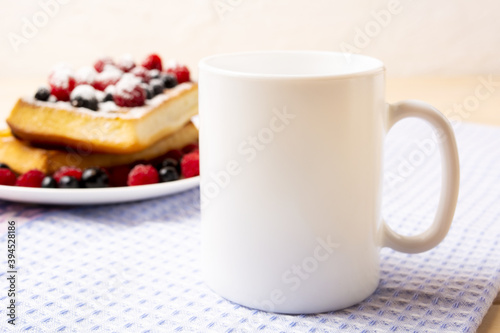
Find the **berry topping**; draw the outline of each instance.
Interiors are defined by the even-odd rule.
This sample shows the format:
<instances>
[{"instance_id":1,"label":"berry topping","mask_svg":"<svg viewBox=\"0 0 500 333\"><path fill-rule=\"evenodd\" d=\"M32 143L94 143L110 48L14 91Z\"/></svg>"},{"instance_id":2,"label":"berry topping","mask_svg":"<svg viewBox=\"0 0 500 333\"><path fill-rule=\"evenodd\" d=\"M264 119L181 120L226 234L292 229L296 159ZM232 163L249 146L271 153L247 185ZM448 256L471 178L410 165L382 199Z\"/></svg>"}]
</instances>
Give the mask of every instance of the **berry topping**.
<instances>
[{"instance_id":1,"label":"berry topping","mask_svg":"<svg viewBox=\"0 0 500 333\"><path fill-rule=\"evenodd\" d=\"M148 56L147 56L145 60L142 62L142 66L150 70L156 69L160 71L162 70L162 61L160 57L156 54L152 54Z\"/></svg>"},{"instance_id":2,"label":"berry topping","mask_svg":"<svg viewBox=\"0 0 500 333\"><path fill-rule=\"evenodd\" d=\"M150 82L150 86L152 90L153 94L153 96L155 96L162 93L164 89L164 85L162 80L158 79L152 79Z\"/></svg>"},{"instance_id":3,"label":"berry topping","mask_svg":"<svg viewBox=\"0 0 500 333\"><path fill-rule=\"evenodd\" d=\"M136 67L135 63L131 54L123 54L119 59L116 64L117 67L124 72L128 72L132 70L135 66Z\"/></svg>"},{"instance_id":4,"label":"berry topping","mask_svg":"<svg viewBox=\"0 0 500 333\"><path fill-rule=\"evenodd\" d=\"M81 169L74 167L64 166L59 169L59 170L55 172L53 176L56 181L60 183L61 178L65 176L71 176L75 178L79 181L82 177L82 173Z\"/></svg>"},{"instance_id":5,"label":"berry topping","mask_svg":"<svg viewBox=\"0 0 500 333\"><path fill-rule=\"evenodd\" d=\"M186 154L199 150L199 146L196 144L189 144L185 146L182 149L183 154Z\"/></svg>"},{"instance_id":6,"label":"berry topping","mask_svg":"<svg viewBox=\"0 0 500 333\"><path fill-rule=\"evenodd\" d=\"M42 182L45 175L44 173L36 169L32 170L31 170L20 176L18 178L15 185L25 187L41 187Z\"/></svg>"},{"instance_id":7,"label":"berry topping","mask_svg":"<svg viewBox=\"0 0 500 333\"><path fill-rule=\"evenodd\" d=\"M105 95L103 99L102 98L102 102L114 101L113 100L113 95L110 93L105 93Z\"/></svg>"},{"instance_id":8,"label":"berry topping","mask_svg":"<svg viewBox=\"0 0 500 333\"><path fill-rule=\"evenodd\" d=\"M35 94L35 99L42 101L48 101L48 100L50 96L50 91L48 88L44 87L40 87Z\"/></svg>"},{"instance_id":9,"label":"berry topping","mask_svg":"<svg viewBox=\"0 0 500 333\"><path fill-rule=\"evenodd\" d=\"M110 85L106 87L104 91L106 93L114 94L116 87L115 89L115 85Z\"/></svg>"},{"instance_id":10,"label":"berry topping","mask_svg":"<svg viewBox=\"0 0 500 333\"><path fill-rule=\"evenodd\" d=\"M140 85L144 90L146 94L146 99L150 99L154 97L154 93L152 87L149 85L145 83L141 83Z\"/></svg>"},{"instance_id":11,"label":"berry topping","mask_svg":"<svg viewBox=\"0 0 500 333\"><path fill-rule=\"evenodd\" d=\"M179 179L179 174L176 168L175 168L171 166L167 166L162 168L158 171L160 182L167 182L174 181Z\"/></svg>"},{"instance_id":12,"label":"berry topping","mask_svg":"<svg viewBox=\"0 0 500 333\"><path fill-rule=\"evenodd\" d=\"M144 82L147 83L149 82L151 78L150 73L146 68L139 66L134 68L129 72L139 78Z\"/></svg>"},{"instance_id":13,"label":"berry topping","mask_svg":"<svg viewBox=\"0 0 500 333\"><path fill-rule=\"evenodd\" d=\"M157 167L158 171L159 170L165 167L171 167L175 168L180 174L180 164L178 159L170 158L165 158Z\"/></svg>"},{"instance_id":14,"label":"berry topping","mask_svg":"<svg viewBox=\"0 0 500 333\"><path fill-rule=\"evenodd\" d=\"M89 109L95 111L97 111L98 107L98 102L96 98L95 98L88 100L85 99L79 96L76 97L71 99L71 104L75 107L81 107Z\"/></svg>"},{"instance_id":15,"label":"berry topping","mask_svg":"<svg viewBox=\"0 0 500 333\"><path fill-rule=\"evenodd\" d=\"M165 88L172 88L176 86L178 84L176 76L172 74L166 73L162 73L160 77L163 82Z\"/></svg>"},{"instance_id":16,"label":"berry topping","mask_svg":"<svg viewBox=\"0 0 500 333\"><path fill-rule=\"evenodd\" d=\"M175 160L179 160L181 159L183 155L182 151L181 151L177 149L176 149L168 151L165 155L165 158L171 158Z\"/></svg>"},{"instance_id":17,"label":"berry topping","mask_svg":"<svg viewBox=\"0 0 500 333\"><path fill-rule=\"evenodd\" d=\"M181 83L190 81L190 73L187 67L182 65L178 65L169 68L165 71L174 75L175 75L179 84Z\"/></svg>"},{"instance_id":18,"label":"berry topping","mask_svg":"<svg viewBox=\"0 0 500 333\"><path fill-rule=\"evenodd\" d=\"M0 168L0 185L7 185L12 186L16 184L16 180L17 178L15 174L10 169L6 168Z\"/></svg>"},{"instance_id":19,"label":"berry topping","mask_svg":"<svg viewBox=\"0 0 500 333\"><path fill-rule=\"evenodd\" d=\"M153 70L149 70L149 74L150 78L160 78L160 76L162 72L156 69L151 69ZM143 66L142 68L144 68Z\"/></svg>"},{"instance_id":20,"label":"berry topping","mask_svg":"<svg viewBox=\"0 0 500 333\"><path fill-rule=\"evenodd\" d=\"M78 85L72 92L70 96L71 100L71 104L75 107L82 107L90 109L96 112L98 107L98 102L96 97L95 90L92 86L88 85Z\"/></svg>"},{"instance_id":21,"label":"berry topping","mask_svg":"<svg viewBox=\"0 0 500 333\"><path fill-rule=\"evenodd\" d=\"M112 65L114 64L113 60L109 57L103 57L99 59L94 63L94 68L97 72L101 73L104 69L105 65L109 64Z\"/></svg>"},{"instance_id":22,"label":"berry topping","mask_svg":"<svg viewBox=\"0 0 500 333\"><path fill-rule=\"evenodd\" d=\"M69 176L62 176L58 182L58 186L61 188L79 188L79 181L75 177Z\"/></svg>"},{"instance_id":23,"label":"berry topping","mask_svg":"<svg viewBox=\"0 0 500 333\"><path fill-rule=\"evenodd\" d=\"M7 164L3 163L0 163L0 169L9 169L10 171L10 168Z\"/></svg>"},{"instance_id":24,"label":"berry topping","mask_svg":"<svg viewBox=\"0 0 500 333\"><path fill-rule=\"evenodd\" d=\"M55 179L53 177L49 176L45 176L42 181L41 186L43 188L57 188L57 183Z\"/></svg>"},{"instance_id":25,"label":"berry topping","mask_svg":"<svg viewBox=\"0 0 500 333\"><path fill-rule=\"evenodd\" d=\"M153 166L149 165L139 164L134 167L130 172L128 176L127 185L131 186L151 184L159 183L159 177L158 172Z\"/></svg>"},{"instance_id":26,"label":"berry topping","mask_svg":"<svg viewBox=\"0 0 500 333\"><path fill-rule=\"evenodd\" d=\"M109 182L109 178L107 173L103 169L97 168L89 168L84 170L81 177L82 187L91 188L96 188L107 187Z\"/></svg>"},{"instance_id":27,"label":"berry topping","mask_svg":"<svg viewBox=\"0 0 500 333\"><path fill-rule=\"evenodd\" d=\"M76 71L74 76L76 81L76 85L82 85L84 84L89 85L93 85L97 76L97 72L93 67L89 66L85 66L80 68Z\"/></svg>"},{"instance_id":28,"label":"berry topping","mask_svg":"<svg viewBox=\"0 0 500 333\"><path fill-rule=\"evenodd\" d=\"M115 85L121 78L123 73L121 70L116 67L111 65L107 65L103 71L97 75L94 84L94 88L103 91L105 91L107 87L111 85Z\"/></svg>"},{"instance_id":29,"label":"berry topping","mask_svg":"<svg viewBox=\"0 0 500 333\"><path fill-rule=\"evenodd\" d=\"M146 97L146 93L142 87L140 86L141 82L137 77L131 74L124 74L118 83L116 84L114 96L114 101L118 106L125 107L135 107L144 105Z\"/></svg>"},{"instance_id":30,"label":"berry topping","mask_svg":"<svg viewBox=\"0 0 500 333\"><path fill-rule=\"evenodd\" d=\"M190 153L183 156L181 162L181 167L182 175L186 178L197 176L199 175L199 151L195 151Z\"/></svg>"},{"instance_id":31,"label":"berry topping","mask_svg":"<svg viewBox=\"0 0 500 333\"><path fill-rule=\"evenodd\" d=\"M94 89L95 95L96 98L98 102L103 102L106 95L106 93L102 91Z\"/></svg>"},{"instance_id":32,"label":"berry topping","mask_svg":"<svg viewBox=\"0 0 500 333\"><path fill-rule=\"evenodd\" d=\"M109 173L109 184L112 186L127 186L127 183L128 175L131 169L129 166L119 166L111 169Z\"/></svg>"},{"instance_id":33,"label":"berry topping","mask_svg":"<svg viewBox=\"0 0 500 333\"><path fill-rule=\"evenodd\" d=\"M58 100L63 101L69 101L70 93L74 88L76 84L75 80L73 76L69 71L63 70L55 71L49 76L49 84L51 88L51 94L55 96Z\"/></svg>"}]
</instances>

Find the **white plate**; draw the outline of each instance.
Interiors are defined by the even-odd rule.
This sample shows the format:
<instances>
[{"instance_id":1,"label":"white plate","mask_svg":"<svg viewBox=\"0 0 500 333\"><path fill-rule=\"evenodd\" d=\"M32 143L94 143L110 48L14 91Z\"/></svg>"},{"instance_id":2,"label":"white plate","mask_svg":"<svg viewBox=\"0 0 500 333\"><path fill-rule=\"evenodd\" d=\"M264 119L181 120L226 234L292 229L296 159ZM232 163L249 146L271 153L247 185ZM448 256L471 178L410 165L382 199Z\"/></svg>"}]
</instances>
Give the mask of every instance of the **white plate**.
<instances>
[{"instance_id":1,"label":"white plate","mask_svg":"<svg viewBox=\"0 0 500 333\"><path fill-rule=\"evenodd\" d=\"M181 192L199 186L199 176L170 182L156 184L136 186L89 189L67 189L35 188L0 185L0 199L18 202L43 204L74 205L109 204L149 199Z\"/></svg>"}]
</instances>

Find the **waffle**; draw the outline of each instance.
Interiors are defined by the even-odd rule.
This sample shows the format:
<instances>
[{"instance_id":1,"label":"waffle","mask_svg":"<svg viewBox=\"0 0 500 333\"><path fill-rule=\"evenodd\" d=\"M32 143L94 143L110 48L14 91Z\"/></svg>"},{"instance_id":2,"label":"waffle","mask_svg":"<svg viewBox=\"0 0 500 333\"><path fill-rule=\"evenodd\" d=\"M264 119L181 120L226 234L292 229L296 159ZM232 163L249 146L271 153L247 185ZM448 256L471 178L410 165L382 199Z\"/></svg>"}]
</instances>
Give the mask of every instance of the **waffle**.
<instances>
[{"instance_id":1,"label":"waffle","mask_svg":"<svg viewBox=\"0 0 500 333\"><path fill-rule=\"evenodd\" d=\"M9 165L14 172L21 174L33 169L37 169L47 174L51 174L63 166L74 166L83 169L90 167L109 167L132 164L137 161L149 161L161 156L173 149L180 149L185 146L198 140L198 129L190 122L174 133L161 139L145 149L139 152L123 154L116 154L98 153L86 151L70 151L51 149L45 149L31 146L30 144L14 137L8 130L0 132L0 161Z\"/></svg>"},{"instance_id":2,"label":"waffle","mask_svg":"<svg viewBox=\"0 0 500 333\"><path fill-rule=\"evenodd\" d=\"M198 111L198 88L196 83L190 82L185 82L165 91L146 102L144 106L128 108L124 107L119 108L113 103L102 103L97 112L84 108L73 107L69 102L45 102L36 100L32 98L20 98L8 117L7 122L14 136L35 145L69 148L75 150L85 150L93 153L118 154L132 154L144 151L185 126ZM11 143L19 146L18 152L23 151L19 143ZM36 159L34 163L46 163Z\"/></svg>"}]
</instances>

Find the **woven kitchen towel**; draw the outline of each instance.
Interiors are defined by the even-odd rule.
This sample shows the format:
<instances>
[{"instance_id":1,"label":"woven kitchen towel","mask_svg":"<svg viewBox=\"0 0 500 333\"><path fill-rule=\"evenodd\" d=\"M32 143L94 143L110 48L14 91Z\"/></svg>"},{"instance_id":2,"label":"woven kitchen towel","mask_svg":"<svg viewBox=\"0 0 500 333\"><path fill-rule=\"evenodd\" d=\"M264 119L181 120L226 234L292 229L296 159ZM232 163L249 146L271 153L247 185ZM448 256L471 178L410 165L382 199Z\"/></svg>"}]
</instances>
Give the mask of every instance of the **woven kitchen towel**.
<instances>
[{"instance_id":1,"label":"woven kitchen towel","mask_svg":"<svg viewBox=\"0 0 500 333\"><path fill-rule=\"evenodd\" d=\"M224 300L207 288L201 278L199 256L200 230L199 193L197 189L171 196L148 201L100 207L73 207L65 208L33 206L0 202L0 214L4 222L8 217L28 221L18 228L18 314L16 330L23 332L320 332L474 332L500 288L500 129L485 126L458 124L456 130L461 162L462 177L459 202L453 225L446 239L435 249L421 254L409 255L386 249L381 250L381 280L377 291L362 303L337 312L313 315L281 315L252 310ZM439 156L434 137L428 128L419 121L407 120L396 126L388 136L386 145L383 213L385 217L397 231L408 234L419 232L429 225L436 209L440 186ZM6 234L0 237L0 329L11 331L6 322Z\"/></svg>"}]
</instances>

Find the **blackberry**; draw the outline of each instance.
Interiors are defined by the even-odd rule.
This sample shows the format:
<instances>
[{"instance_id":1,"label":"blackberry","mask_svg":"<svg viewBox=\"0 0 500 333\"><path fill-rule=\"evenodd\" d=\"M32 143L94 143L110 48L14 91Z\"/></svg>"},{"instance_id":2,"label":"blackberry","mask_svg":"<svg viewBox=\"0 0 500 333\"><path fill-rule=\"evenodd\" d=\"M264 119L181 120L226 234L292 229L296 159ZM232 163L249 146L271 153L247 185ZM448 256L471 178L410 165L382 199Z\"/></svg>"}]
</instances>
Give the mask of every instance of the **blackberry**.
<instances>
[{"instance_id":1,"label":"blackberry","mask_svg":"<svg viewBox=\"0 0 500 333\"><path fill-rule=\"evenodd\" d=\"M102 101L103 102L113 101L113 96L112 94L108 92L109 93L106 93Z\"/></svg>"},{"instance_id":2,"label":"blackberry","mask_svg":"<svg viewBox=\"0 0 500 333\"><path fill-rule=\"evenodd\" d=\"M75 107L82 107L87 108L96 112L98 108L98 103L96 95L95 90L92 86L88 85L78 85L71 93L70 98L71 104Z\"/></svg>"},{"instance_id":3,"label":"blackberry","mask_svg":"<svg viewBox=\"0 0 500 333\"><path fill-rule=\"evenodd\" d=\"M77 96L71 99L71 104L75 107L82 107L95 111L97 111L98 107L98 102L96 98L95 97L88 99L83 98L82 96Z\"/></svg>"},{"instance_id":4,"label":"blackberry","mask_svg":"<svg viewBox=\"0 0 500 333\"><path fill-rule=\"evenodd\" d=\"M158 171L159 170L165 167L172 167L176 169L179 174L180 172L180 165L179 161L173 158L165 158L157 167Z\"/></svg>"},{"instance_id":5,"label":"blackberry","mask_svg":"<svg viewBox=\"0 0 500 333\"><path fill-rule=\"evenodd\" d=\"M160 77L163 82L165 88L171 88L175 87L178 83L176 76L172 74L162 73L161 77Z\"/></svg>"},{"instance_id":6,"label":"blackberry","mask_svg":"<svg viewBox=\"0 0 500 333\"><path fill-rule=\"evenodd\" d=\"M145 83L141 83L141 86L144 90L146 94L146 99L150 99L154 97L153 89L147 84Z\"/></svg>"},{"instance_id":7,"label":"blackberry","mask_svg":"<svg viewBox=\"0 0 500 333\"><path fill-rule=\"evenodd\" d=\"M48 100L50 96L50 91L48 88L44 87L40 87L35 94L35 99L42 101L48 101Z\"/></svg>"},{"instance_id":8,"label":"blackberry","mask_svg":"<svg viewBox=\"0 0 500 333\"><path fill-rule=\"evenodd\" d=\"M49 176L45 176L42 181L41 186L43 188L57 188L57 183L55 179L53 177Z\"/></svg>"},{"instance_id":9,"label":"blackberry","mask_svg":"<svg viewBox=\"0 0 500 333\"><path fill-rule=\"evenodd\" d=\"M79 188L80 186L79 182L75 177L69 176L62 176L58 184L60 188Z\"/></svg>"},{"instance_id":10,"label":"blackberry","mask_svg":"<svg viewBox=\"0 0 500 333\"><path fill-rule=\"evenodd\" d=\"M179 174L176 168L175 168L171 166L167 166L162 168L158 171L160 182L167 182L174 181L179 179Z\"/></svg>"},{"instance_id":11,"label":"blackberry","mask_svg":"<svg viewBox=\"0 0 500 333\"><path fill-rule=\"evenodd\" d=\"M155 96L159 94L163 93L164 87L163 81L159 79L152 79L150 82L150 86L153 92L154 97Z\"/></svg>"},{"instance_id":12,"label":"blackberry","mask_svg":"<svg viewBox=\"0 0 500 333\"><path fill-rule=\"evenodd\" d=\"M89 168L84 170L82 174L82 180L81 178L82 187L89 188L98 188L107 187L109 183L109 178L106 172L99 168Z\"/></svg>"}]
</instances>

